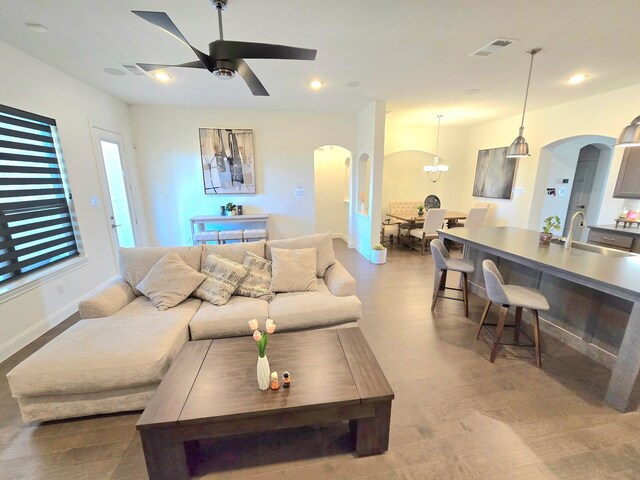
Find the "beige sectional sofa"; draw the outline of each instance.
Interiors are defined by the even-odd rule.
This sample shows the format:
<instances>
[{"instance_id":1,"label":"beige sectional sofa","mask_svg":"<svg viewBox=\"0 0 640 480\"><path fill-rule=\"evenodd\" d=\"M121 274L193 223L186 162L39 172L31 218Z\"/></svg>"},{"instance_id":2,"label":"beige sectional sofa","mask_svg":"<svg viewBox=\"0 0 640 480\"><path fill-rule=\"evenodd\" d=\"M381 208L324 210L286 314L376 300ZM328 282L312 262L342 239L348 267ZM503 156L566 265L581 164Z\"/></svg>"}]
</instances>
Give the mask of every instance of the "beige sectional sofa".
<instances>
[{"instance_id":1,"label":"beige sectional sofa","mask_svg":"<svg viewBox=\"0 0 640 480\"><path fill-rule=\"evenodd\" d=\"M317 328L336 328L355 325L361 316L361 304L355 293L355 280L334 257L330 233L272 242L280 248L304 248L314 244L318 251L319 264L331 264L323 271L318 270L318 291L278 293L271 302L256 298L232 296L226 304L219 306L191 297L174 307L161 311L135 288L160 258L170 251L177 253L189 266L199 271L211 252L241 263L247 250L262 257L269 256L270 242L258 242L187 247L158 247L122 249L120 253L120 277L96 296L80 303L79 308L82 319L18 365L7 375L13 396L17 396L24 421L41 421L123 411L144 409L180 348L190 340L250 335L247 320L255 318L262 322L271 317L278 326L278 332Z\"/></svg>"}]
</instances>

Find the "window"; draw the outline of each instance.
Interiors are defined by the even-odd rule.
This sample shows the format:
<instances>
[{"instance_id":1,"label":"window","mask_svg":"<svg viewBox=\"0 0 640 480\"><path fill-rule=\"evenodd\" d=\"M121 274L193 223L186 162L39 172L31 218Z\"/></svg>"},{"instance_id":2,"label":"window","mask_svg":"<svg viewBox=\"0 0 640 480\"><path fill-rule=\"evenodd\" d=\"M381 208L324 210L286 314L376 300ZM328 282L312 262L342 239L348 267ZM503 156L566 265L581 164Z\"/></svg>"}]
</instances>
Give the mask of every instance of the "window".
<instances>
[{"instance_id":1,"label":"window","mask_svg":"<svg viewBox=\"0 0 640 480\"><path fill-rule=\"evenodd\" d=\"M55 120L9 107L0 104L0 281L1 285L79 254L71 211L71 196L65 184L60 151L57 141L56 124Z\"/></svg>"}]
</instances>

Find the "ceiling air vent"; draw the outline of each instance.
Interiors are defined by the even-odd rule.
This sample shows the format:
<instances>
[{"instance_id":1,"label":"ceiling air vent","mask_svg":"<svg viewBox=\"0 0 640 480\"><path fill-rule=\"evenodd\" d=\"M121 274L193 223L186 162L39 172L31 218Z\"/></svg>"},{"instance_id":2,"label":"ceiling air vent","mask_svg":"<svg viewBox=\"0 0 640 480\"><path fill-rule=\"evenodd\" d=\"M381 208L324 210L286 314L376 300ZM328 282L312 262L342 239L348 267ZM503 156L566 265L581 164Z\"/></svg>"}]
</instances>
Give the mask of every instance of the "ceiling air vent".
<instances>
[{"instance_id":1,"label":"ceiling air vent","mask_svg":"<svg viewBox=\"0 0 640 480\"><path fill-rule=\"evenodd\" d=\"M123 67L131 73L135 75L141 76L145 76L146 74L145 72L136 65L134 64L122 64Z\"/></svg>"},{"instance_id":2,"label":"ceiling air vent","mask_svg":"<svg viewBox=\"0 0 640 480\"><path fill-rule=\"evenodd\" d=\"M470 54L470 56L483 57L487 57L499 51L503 48L510 45L514 42L511 40L499 38L482 47L476 51Z\"/></svg>"}]
</instances>

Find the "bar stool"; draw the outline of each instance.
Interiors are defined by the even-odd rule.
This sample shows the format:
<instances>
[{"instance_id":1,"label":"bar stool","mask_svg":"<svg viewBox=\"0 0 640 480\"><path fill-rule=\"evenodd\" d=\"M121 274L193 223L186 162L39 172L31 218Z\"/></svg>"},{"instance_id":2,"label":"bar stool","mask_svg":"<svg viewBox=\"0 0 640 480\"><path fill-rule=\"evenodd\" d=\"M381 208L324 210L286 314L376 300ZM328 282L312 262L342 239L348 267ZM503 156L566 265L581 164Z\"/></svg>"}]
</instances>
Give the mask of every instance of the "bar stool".
<instances>
[{"instance_id":1,"label":"bar stool","mask_svg":"<svg viewBox=\"0 0 640 480\"><path fill-rule=\"evenodd\" d=\"M205 244L210 241L214 241L219 244L219 231L201 231L194 234L194 245Z\"/></svg>"},{"instance_id":2,"label":"bar stool","mask_svg":"<svg viewBox=\"0 0 640 480\"><path fill-rule=\"evenodd\" d=\"M224 244L229 240L237 240L242 241L243 237L243 233L242 230L224 230L219 232L219 238L221 243Z\"/></svg>"},{"instance_id":3,"label":"bar stool","mask_svg":"<svg viewBox=\"0 0 640 480\"><path fill-rule=\"evenodd\" d=\"M490 362L495 362L498 346L505 345L535 347L536 363L537 367L541 369L541 361L538 310L549 310L549 305L546 299L538 290L514 285L505 285L504 280L494 263L488 259L483 261L483 271L488 298L478 329L476 339L478 339L483 328L493 340ZM533 315L533 323L534 339L530 338L525 332L521 332L522 308L529 309ZM486 320L491 303L499 303L501 307L497 324L487 324ZM505 327L514 327L514 343L501 342L501 337ZM514 325L504 325L510 305L516 307ZM523 344L519 342L519 333L524 334L532 343ZM495 337L486 327L487 325L496 327Z\"/></svg>"},{"instance_id":4,"label":"bar stool","mask_svg":"<svg viewBox=\"0 0 640 480\"><path fill-rule=\"evenodd\" d=\"M451 258L448 251L441 240L435 239L431 241L430 246L436 269L434 283L434 289L431 308L431 312L435 309L437 298L445 298L464 302L465 312L465 316L468 317L468 283L467 274L476 271L472 260L458 259ZM447 273L449 270L460 273L461 277L462 289L450 287L446 286ZM444 296L445 289L460 291L463 293L463 298L450 297ZM439 295L441 291L443 295Z\"/></svg>"},{"instance_id":5,"label":"bar stool","mask_svg":"<svg viewBox=\"0 0 640 480\"><path fill-rule=\"evenodd\" d=\"M243 242L246 242L254 240L267 240L267 234L266 229L247 229L243 231Z\"/></svg>"}]
</instances>

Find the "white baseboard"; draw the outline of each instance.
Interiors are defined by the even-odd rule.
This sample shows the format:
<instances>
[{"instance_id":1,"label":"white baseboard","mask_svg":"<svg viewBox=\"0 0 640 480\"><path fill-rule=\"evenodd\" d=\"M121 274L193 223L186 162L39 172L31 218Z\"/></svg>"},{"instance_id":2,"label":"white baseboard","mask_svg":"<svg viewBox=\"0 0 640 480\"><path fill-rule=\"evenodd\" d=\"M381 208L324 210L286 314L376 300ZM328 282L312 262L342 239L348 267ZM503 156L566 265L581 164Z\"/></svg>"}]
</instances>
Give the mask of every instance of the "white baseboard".
<instances>
[{"instance_id":1,"label":"white baseboard","mask_svg":"<svg viewBox=\"0 0 640 480\"><path fill-rule=\"evenodd\" d=\"M347 243L347 244L351 243L349 241L349 237L342 233L332 233L332 238L337 239L335 238L341 239Z\"/></svg>"},{"instance_id":2,"label":"white baseboard","mask_svg":"<svg viewBox=\"0 0 640 480\"><path fill-rule=\"evenodd\" d=\"M0 362L5 360L49 330L77 312L79 303L88 298L95 295L109 284L114 281L116 277L114 276L83 295L77 299L50 315L0 346Z\"/></svg>"},{"instance_id":3,"label":"white baseboard","mask_svg":"<svg viewBox=\"0 0 640 480\"><path fill-rule=\"evenodd\" d=\"M369 258L370 252L359 245L356 245L355 248L362 256L368 260L369 260Z\"/></svg>"}]
</instances>

